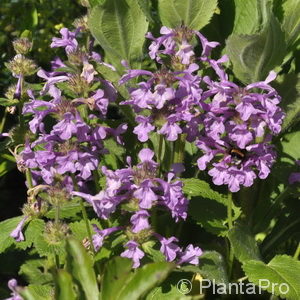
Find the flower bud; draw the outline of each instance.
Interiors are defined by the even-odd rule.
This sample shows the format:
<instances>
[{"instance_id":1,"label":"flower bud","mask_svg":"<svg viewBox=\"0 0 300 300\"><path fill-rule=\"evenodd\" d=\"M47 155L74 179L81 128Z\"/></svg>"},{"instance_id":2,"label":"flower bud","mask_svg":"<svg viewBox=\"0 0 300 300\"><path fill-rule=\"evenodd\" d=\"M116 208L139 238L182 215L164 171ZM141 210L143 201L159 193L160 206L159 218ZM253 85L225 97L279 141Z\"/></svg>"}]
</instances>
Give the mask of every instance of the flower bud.
<instances>
[{"instance_id":1,"label":"flower bud","mask_svg":"<svg viewBox=\"0 0 300 300\"><path fill-rule=\"evenodd\" d=\"M27 54L32 48L32 42L27 38L20 38L13 41L13 43L14 50L15 50L17 54Z\"/></svg>"},{"instance_id":2,"label":"flower bud","mask_svg":"<svg viewBox=\"0 0 300 300\"><path fill-rule=\"evenodd\" d=\"M84 16L83 16L74 20L73 24L75 28L80 28L82 32L83 31L88 31L87 19L87 15L86 15Z\"/></svg>"},{"instance_id":3,"label":"flower bud","mask_svg":"<svg viewBox=\"0 0 300 300\"><path fill-rule=\"evenodd\" d=\"M29 217L39 218L45 215L48 210L48 204L43 201L34 201L33 203L31 198L29 198L28 201L29 202L23 205L22 211L25 216L31 216Z\"/></svg>"},{"instance_id":4,"label":"flower bud","mask_svg":"<svg viewBox=\"0 0 300 300\"><path fill-rule=\"evenodd\" d=\"M37 69L37 67L33 60L27 58L21 54L17 54L10 62L5 64L8 69L15 75L29 76L35 73Z\"/></svg>"},{"instance_id":5,"label":"flower bud","mask_svg":"<svg viewBox=\"0 0 300 300\"><path fill-rule=\"evenodd\" d=\"M48 244L59 244L63 241L64 241L66 237L69 233L69 229L68 225L59 221L60 222L54 222L51 221L47 222L45 227L44 236L45 239Z\"/></svg>"},{"instance_id":6,"label":"flower bud","mask_svg":"<svg viewBox=\"0 0 300 300\"><path fill-rule=\"evenodd\" d=\"M83 95L89 92L89 84L87 80L83 77L78 74L76 74L71 77L68 82L69 82L69 89L77 95Z\"/></svg>"}]
</instances>

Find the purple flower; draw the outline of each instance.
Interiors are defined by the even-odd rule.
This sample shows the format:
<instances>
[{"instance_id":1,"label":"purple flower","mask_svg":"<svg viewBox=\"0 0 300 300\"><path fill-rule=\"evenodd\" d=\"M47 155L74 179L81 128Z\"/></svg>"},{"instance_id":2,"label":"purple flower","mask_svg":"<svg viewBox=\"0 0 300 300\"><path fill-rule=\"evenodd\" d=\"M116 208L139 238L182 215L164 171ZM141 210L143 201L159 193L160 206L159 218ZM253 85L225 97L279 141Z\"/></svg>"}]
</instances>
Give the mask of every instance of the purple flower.
<instances>
[{"instance_id":1,"label":"purple flower","mask_svg":"<svg viewBox=\"0 0 300 300\"><path fill-rule=\"evenodd\" d=\"M117 206L121 201L123 199L120 197L112 197L108 195L105 191L100 191L97 195L93 196L85 193L79 192L72 192L73 197L74 196L78 196L84 199L90 204L92 205L95 212L98 216L100 218L104 219L108 219L110 215L114 212Z\"/></svg>"},{"instance_id":2,"label":"purple flower","mask_svg":"<svg viewBox=\"0 0 300 300\"><path fill-rule=\"evenodd\" d=\"M178 136L178 135L182 133L182 129L175 123L175 118L173 117L169 117L167 123L164 124L162 128L157 132L164 135L166 135L167 140L172 141L173 141L177 140Z\"/></svg>"},{"instance_id":3,"label":"purple flower","mask_svg":"<svg viewBox=\"0 0 300 300\"><path fill-rule=\"evenodd\" d=\"M137 115L136 120L139 124L139 125L135 127L133 132L138 135L138 137L139 141L144 142L146 142L149 138L148 136L150 132L154 130L155 128L155 126L151 125L149 117L139 116L138 117Z\"/></svg>"},{"instance_id":4,"label":"purple flower","mask_svg":"<svg viewBox=\"0 0 300 300\"><path fill-rule=\"evenodd\" d=\"M154 235L160 240L161 246L160 250L164 255L166 258L166 260L170 262L176 259L177 254L180 250L179 246L174 243L174 242L178 242L178 239L174 237L166 238L163 237L157 234Z\"/></svg>"},{"instance_id":5,"label":"purple flower","mask_svg":"<svg viewBox=\"0 0 300 300\"><path fill-rule=\"evenodd\" d=\"M137 242L131 240L124 245L129 249L121 253L121 257L125 257L129 258L133 260L133 268L136 268L140 266L140 258L141 260L144 256L145 255L143 251L138 248L138 246L139 246Z\"/></svg>"},{"instance_id":6,"label":"purple flower","mask_svg":"<svg viewBox=\"0 0 300 300\"><path fill-rule=\"evenodd\" d=\"M17 226L10 234L10 236L14 238L17 242L24 241L24 236L22 232L23 226L24 228L25 223L28 218L27 216L24 216Z\"/></svg>"},{"instance_id":7,"label":"purple flower","mask_svg":"<svg viewBox=\"0 0 300 300\"><path fill-rule=\"evenodd\" d=\"M11 295L12 297L4 299L7 300L23 300L23 299L19 294L17 291L18 286L17 281L16 279L10 279L8 282L8 288L12 291Z\"/></svg>"},{"instance_id":8,"label":"purple flower","mask_svg":"<svg viewBox=\"0 0 300 300\"><path fill-rule=\"evenodd\" d=\"M130 220L132 225L132 232L137 233L142 230L150 228L149 222L148 219L150 217L149 213L145 210L141 210L132 215L132 216Z\"/></svg>"},{"instance_id":9,"label":"purple flower","mask_svg":"<svg viewBox=\"0 0 300 300\"><path fill-rule=\"evenodd\" d=\"M63 140L67 140L71 138L71 136L77 132L77 127L74 121L75 119L75 117L70 113L65 113L64 118L59 122L55 125L54 125L51 133L55 135L57 135Z\"/></svg>"},{"instance_id":10,"label":"purple flower","mask_svg":"<svg viewBox=\"0 0 300 300\"><path fill-rule=\"evenodd\" d=\"M96 233L92 236L93 242L92 240L95 250L96 251L97 251L102 247L103 243L105 237L111 234L116 231L120 230L124 227L114 227L101 230L94 224L92 224L93 228Z\"/></svg>"},{"instance_id":11,"label":"purple flower","mask_svg":"<svg viewBox=\"0 0 300 300\"><path fill-rule=\"evenodd\" d=\"M76 50L78 45L76 38L75 38L78 32L78 30L77 30L74 32L69 31L67 28L62 28L60 31L62 38L58 38L54 37L50 46L51 48L60 47L64 47L67 53L70 53Z\"/></svg>"},{"instance_id":12,"label":"purple flower","mask_svg":"<svg viewBox=\"0 0 300 300\"><path fill-rule=\"evenodd\" d=\"M211 65L220 77L220 82L213 82L208 78L203 78L208 86L208 90L203 94L205 99L211 98L209 111L203 115L203 127L196 143L197 147L204 153L197 161L200 170L209 169L208 174L212 176L214 184L218 185L227 184L231 192L237 192L242 185L248 187L252 185L256 177L264 179L269 175L270 169L276 158L276 154L270 142L273 134L279 133L284 115L278 105L280 97L275 90L268 83L276 77L272 71L265 81L252 84L244 88L240 88L234 83L228 81L226 76L221 72L221 66L217 63ZM261 93L251 91L255 88L261 90Z\"/></svg>"},{"instance_id":13,"label":"purple flower","mask_svg":"<svg viewBox=\"0 0 300 300\"><path fill-rule=\"evenodd\" d=\"M199 258L202 254L203 253L201 249L199 247L195 247L191 244L189 244L185 250L185 251L181 253L178 263L179 264L187 263L197 265L199 264Z\"/></svg>"},{"instance_id":14,"label":"purple flower","mask_svg":"<svg viewBox=\"0 0 300 300\"><path fill-rule=\"evenodd\" d=\"M143 209L149 209L151 208L153 203L158 199L158 196L153 192L154 184L149 180L144 180L140 185L140 187L135 191L133 195L138 199L140 200L139 203L139 207Z\"/></svg>"}]
</instances>

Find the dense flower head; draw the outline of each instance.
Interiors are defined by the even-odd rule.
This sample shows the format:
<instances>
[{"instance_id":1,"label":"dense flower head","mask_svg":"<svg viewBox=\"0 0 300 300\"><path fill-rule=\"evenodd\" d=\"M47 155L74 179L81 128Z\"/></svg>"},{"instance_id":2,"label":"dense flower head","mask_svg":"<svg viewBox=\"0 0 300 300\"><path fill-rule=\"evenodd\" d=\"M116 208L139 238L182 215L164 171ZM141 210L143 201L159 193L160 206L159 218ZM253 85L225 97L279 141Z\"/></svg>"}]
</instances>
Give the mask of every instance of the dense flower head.
<instances>
[{"instance_id":1,"label":"dense flower head","mask_svg":"<svg viewBox=\"0 0 300 300\"><path fill-rule=\"evenodd\" d=\"M87 194L77 192L73 192L73 195L81 196L93 205L95 211L100 218L107 219L116 209L121 202L129 202L136 208L136 212L132 217L131 221L133 225L133 231L139 231L138 229L142 227L146 228L149 215L147 211L157 204L170 210L172 215L176 221L187 218L187 200L184 196L182 190L182 183L176 179L172 172L169 173L167 181L158 177L158 165L153 159L155 153L151 150L146 148L140 151L138 156L141 162L135 166L131 166L131 160L129 157L127 160L129 164L127 168L119 169L115 171L109 170L105 167L102 167L102 171L106 177L106 188L98 194L94 196Z\"/></svg>"},{"instance_id":2,"label":"dense flower head","mask_svg":"<svg viewBox=\"0 0 300 300\"><path fill-rule=\"evenodd\" d=\"M203 128L196 142L197 147L202 150L203 154L198 160L198 166L200 170L204 170L209 167L209 173L213 178L214 184L219 185L225 184L229 186L230 191L235 192L239 190L241 185L248 187L252 185L255 178L265 179L270 172L270 169L276 158L276 154L272 145L270 144L272 137L280 132L284 115L278 104L280 101L280 97L274 88L269 85L270 81L274 80L276 74L272 71L265 81L252 84L242 88L227 80L227 76L222 75L219 82L212 81L207 76L204 80L208 86L208 90L204 92L205 97L211 99L209 111L202 116ZM218 67L217 71L222 70Z\"/></svg>"},{"instance_id":3,"label":"dense flower head","mask_svg":"<svg viewBox=\"0 0 300 300\"><path fill-rule=\"evenodd\" d=\"M130 99L122 102L123 105L131 105L137 114L136 119L138 125L134 128L134 132L138 137L141 142L147 141L150 133L156 129L158 133L164 135L168 141L173 141L177 140L179 134L186 133L189 140L194 140L197 134L198 120L195 116L203 111L206 105L201 99L202 90L200 87L201 78L193 73L198 70L197 64L191 64L186 70L173 72L169 71L159 71L156 73L140 70L130 70L120 79L120 84L124 84L131 79L140 76L146 76L150 78L145 81L138 83L138 87L130 87Z\"/></svg>"},{"instance_id":4,"label":"dense flower head","mask_svg":"<svg viewBox=\"0 0 300 300\"><path fill-rule=\"evenodd\" d=\"M214 42L209 42L200 32L190 29L183 25L173 29L163 26L160 31L161 35L160 37L156 38L150 33L147 33L146 37L153 40L149 48L149 56L153 59L160 63L164 63L163 59L163 55L167 56L171 56L173 63L179 63L184 65L188 65L197 59L205 61L210 54L211 50L220 43ZM199 39L202 47L202 52L200 58L195 57L194 47L193 40L196 36Z\"/></svg>"}]
</instances>

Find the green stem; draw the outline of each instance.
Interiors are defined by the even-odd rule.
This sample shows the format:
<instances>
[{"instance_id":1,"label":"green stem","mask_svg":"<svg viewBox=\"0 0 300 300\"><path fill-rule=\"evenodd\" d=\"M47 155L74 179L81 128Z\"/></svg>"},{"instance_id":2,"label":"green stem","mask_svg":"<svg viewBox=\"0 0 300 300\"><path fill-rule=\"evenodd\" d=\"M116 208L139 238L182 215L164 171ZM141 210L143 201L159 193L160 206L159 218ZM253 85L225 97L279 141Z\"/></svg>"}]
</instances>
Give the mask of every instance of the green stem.
<instances>
[{"instance_id":1,"label":"green stem","mask_svg":"<svg viewBox=\"0 0 300 300\"><path fill-rule=\"evenodd\" d=\"M229 230L232 229L233 225L232 216L232 193L230 192L229 191L228 196L227 209L228 225Z\"/></svg>"},{"instance_id":2,"label":"green stem","mask_svg":"<svg viewBox=\"0 0 300 300\"><path fill-rule=\"evenodd\" d=\"M92 235L89 222L87 215L87 213L82 199L81 198L80 203L81 209L83 218L85 222L88 235L88 237L90 244L92 250L95 255L95 251L94 246L92 240Z\"/></svg>"},{"instance_id":3,"label":"green stem","mask_svg":"<svg viewBox=\"0 0 300 300\"><path fill-rule=\"evenodd\" d=\"M26 174L26 179L29 189L33 188L32 174L31 173L30 169L26 169L25 176Z\"/></svg>"},{"instance_id":4,"label":"green stem","mask_svg":"<svg viewBox=\"0 0 300 300\"><path fill-rule=\"evenodd\" d=\"M92 242L92 235L88 218L87 214L86 209L85 207L82 199L80 199L80 203L82 215L85 222L86 228L88 234L88 238L90 243L91 248L94 254L96 253ZM71 176L75 190L78 191L78 185L75 178L74 174L71 175Z\"/></svg>"},{"instance_id":5,"label":"green stem","mask_svg":"<svg viewBox=\"0 0 300 300\"><path fill-rule=\"evenodd\" d=\"M60 208L58 204L56 204L55 207L55 224L58 225L60 217ZM54 257L55 255L55 260L56 268L59 269L60 264L59 260L59 256L56 252L55 250Z\"/></svg>"},{"instance_id":6,"label":"green stem","mask_svg":"<svg viewBox=\"0 0 300 300\"><path fill-rule=\"evenodd\" d=\"M162 153L163 139L163 135L160 134L159 137L159 145L157 159L158 157L159 169L159 177L160 177L162 169Z\"/></svg>"},{"instance_id":7,"label":"green stem","mask_svg":"<svg viewBox=\"0 0 300 300\"><path fill-rule=\"evenodd\" d=\"M176 142L175 141L174 157L173 162L176 163L182 163L184 160L184 154L185 144L186 138L184 134L180 134Z\"/></svg>"},{"instance_id":8,"label":"green stem","mask_svg":"<svg viewBox=\"0 0 300 300\"><path fill-rule=\"evenodd\" d=\"M7 111L8 110L4 109L4 113L0 124L0 133L2 133L3 132L6 119L7 115Z\"/></svg>"},{"instance_id":9,"label":"green stem","mask_svg":"<svg viewBox=\"0 0 300 300\"><path fill-rule=\"evenodd\" d=\"M227 211L228 227L230 231L233 227L232 214L232 193L230 192L228 193L227 206ZM230 241L228 241L229 245L228 265L228 270L229 278L231 277L233 265L234 256L233 249L232 249Z\"/></svg>"},{"instance_id":10,"label":"green stem","mask_svg":"<svg viewBox=\"0 0 300 300\"><path fill-rule=\"evenodd\" d=\"M298 246L293 257L296 259L298 259L298 258L300 254L300 243L298 243Z\"/></svg>"},{"instance_id":11,"label":"green stem","mask_svg":"<svg viewBox=\"0 0 300 300\"><path fill-rule=\"evenodd\" d=\"M20 91L21 89L20 95L21 95L18 106L19 116L20 127L23 128L24 128L25 125L23 113L23 104L22 97L24 82L24 80L23 75L20 80L21 80L21 86Z\"/></svg>"}]
</instances>

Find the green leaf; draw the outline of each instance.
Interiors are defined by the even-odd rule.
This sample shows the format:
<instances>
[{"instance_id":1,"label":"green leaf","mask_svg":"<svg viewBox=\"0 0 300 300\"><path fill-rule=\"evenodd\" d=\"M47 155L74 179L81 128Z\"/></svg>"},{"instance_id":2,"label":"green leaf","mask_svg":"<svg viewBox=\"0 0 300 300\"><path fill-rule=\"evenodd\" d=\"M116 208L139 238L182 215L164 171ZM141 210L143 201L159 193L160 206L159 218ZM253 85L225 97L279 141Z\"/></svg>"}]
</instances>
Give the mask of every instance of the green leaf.
<instances>
[{"instance_id":1,"label":"green leaf","mask_svg":"<svg viewBox=\"0 0 300 300\"><path fill-rule=\"evenodd\" d=\"M257 285L260 285L262 289L266 290L271 293L274 292L275 295L280 296L285 299L289 299L294 300L300 299L300 262L292 257L285 255L277 255L267 264L262 263L264 262L253 260L248 261L242 266L249 280ZM281 293L281 291L286 291L288 286L288 293ZM286 286L282 286L282 290L279 289L283 283ZM266 287L267 283L266 281L269 281L268 287ZM260 280L264 280L263 282Z\"/></svg>"},{"instance_id":2,"label":"green leaf","mask_svg":"<svg viewBox=\"0 0 300 300\"><path fill-rule=\"evenodd\" d=\"M22 220L23 216L18 216L20 217L16 217L0 222L0 253L2 253L14 243L14 240L11 236L10 238L10 233L17 227L18 223Z\"/></svg>"},{"instance_id":3,"label":"green leaf","mask_svg":"<svg viewBox=\"0 0 300 300\"><path fill-rule=\"evenodd\" d=\"M184 184L183 190L188 196L192 197L189 206L189 214L194 220L198 222L208 231L212 233L217 235L224 236L227 234L228 228L226 225L227 219L227 198L223 195L215 191L211 188L207 182L193 178L188 179L184 179L182 180ZM241 213L241 209L233 205L234 215L233 220L238 218Z\"/></svg>"},{"instance_id":4,"label":"green leaf","mask_svg":"<svg viewBox=\"0 0 300 300\"><path fill-rule=\"evenodd\" d=\"M66 203L62 204L62 206L60 206L60 218L69 218L76 217L76 216L80 211L81 213L81 209L80 205L76 199L75 197L74 199ZM50 211L46 213L46 217L52 219L56 218L55 217L55 209L51 209Z\"/></svg>"},{"instance_id":5,"label":"green leaf","mask_svg":"<svg viewBox=\"0 0 300 300\"><path fill-rule=\"evenodd\" d=\"M216 283L223 283L227 284L229 281L226 268L226 265L224 261L223 256L219 253L215 251L207 251L203 253L203 254L200 258L200 266L199 264L200 274L201 274L206 278L211 280L215 280Z\"/></svg>"},{"instance_id":6,"label":"green leaf","mask_svg":"<svg viewBox=\"0 0 300 300\"><path fill-rule=\"evenodd\" d=\"M290 49L299 39L300 35L300 1L298 0L286 0L283 4L284 15L282 27L285 33L287 45Z\"/></svg>"},{"instance_id":7,"label":"green leaf","mask_svg":"<svg viewBox=\"0 0 300 300\"><path fill-rule=\"evenodd\" d=\"M143 46L145 39L145 35L148 28L148 23L136 0L106 0L103 4L97 6L92 9L88 22L92 34L106 52L106 56L112 61L119 62L124 58L133 67L139 66L139 62L142 60L143 52ZM119 71L124 69L119 63L117 67Z\"/></svg>"},{"instance_id":8,"label":"green leaf","mask_svg":"<svg viewBox=\"0 0 300 300\"><path fill-rule=\"evenodd\" d=\"M33 219L35 220L31 220L27 225L26 224L23 231L25 240L20 242L18 242L16 243L16 247L24 250L32 246L32 243L35 242L36 239L40 237L42 233L45 226L45 222L43 220L39 219Z\"/></svg>"},{"instance_id":9,"label":"green leaf","mask_svg":"<svg viewBox=\"0 0 300 300\"><path fill-rule=\"evenodd\" d=\"M278 82L275 86L279 93L282 98L281 105L286 114L282 127L282 132L286 131L289 128L296 122L300 120L300 75L291 73L292 74L286 74L279 77Z\"/></svg>"},{"instance_id":10,"label":"green leaf","mask_svg":"<svg viewBox=\"0 0 300 300\"><path fill-rule=\"evenodd\" d=\"M300 134L300 130L293 132L285 134L281 142L282 150L282 154L281 161L283 162L287 162L294 165L295 161L299 159L300 157L300 149L299 144Z\"/></svg>"},{"instance_id":11,"label":"green leaf","mask_svg":"<svg viewBox=\"0 0 300 300\"><path fill-rule=\"evenodd\" d=\"M44 259L34 259L32 260L28 260L22 265L20 269L19 274L25 277L26 281L30 283L41 284L43 284L50 281L52 278L51 274L48 272L47 267L47 261Z\"/></svg>"},{"instance_id":12,"label":"green leaf","mask_svg":"<svg viewBox=\"0 0 300 300\"><path fill-rule=\"evenodd\" d=\"M159 14L163 25L169 27L174 28L183 24L192 29L199 30L208 24L216 9L218 4L217 0L159 0L158 4Z\"/></svg>"},{"instance_id":13,"label":"green leaf","mask_svg":"<svg viewBox=\"0 0 300 300\"><path fill-rule=\"evenodd\" d=\"M26 287L19 292L21 296L22 296L24 300L52 300L53 298L53 289L51 286L47 285L41 285L33 284Z\"/></svg>"},{"instance_id":14,"label":"green leaf","mask_svg":"<svg viewBox=\"0 0 300 300\"><path fill-rule=\"evenodd\" d=\"M117 300L127 300L129 299L134 300L138 300L155 286L162 282L167 276L175 267L174 263L162 262L148 264L137 270L131 278L129 282L125 285L123 287Z\"/></svg>"},{"instance_id":15,"label":"green leaf","mask_svg":"<svg viewBox=\"0 0 300 300\"><path fill-rule=\"evenodd\" d=\"M15 168L16 164L6 159L2 159L0 156L0 177L4 176L4 175L10 171Z\"/></svg>"},{"instance_id":16,"label":"green leaf","mask_svg":"<svg viewBox=\"0 0 300 300\"><path fill-rule=\"evenodd\" d=\"M235 13L233 33L240 34L250 34L254 33L260 29L262 18L261 20L261 15L262 11L258 8L260 8L259 1L255 0L234 0L235 6Z\"/></svg>"},{"instance_id":17,"label":"green leaf","mask_svg":"<svg viewBox=\"0 0 300 300\"><path fill-rule=\"evenodd\" d=\"M11 100L6 98L0 98L0 106L6 106L4 107L14 106L18 104L19 104L19 100L15 99Z\"/></svg>"},{"instance_id":18,"label":"green leaf","mask_svg":"<svg viewBox=\"0 0 300 300\"><path fill-rule=\"evenodd\" d=\"M226 45L226 50L233 65L233 70L237 78L243 82L246 83L254 82L264 80L271 70L282 63L285 53L286 46L284 36L279 23L273 14L268 4L267 11L267 20L260 32L250 35L244 35L232 34L228 39Z\"/></svg>"},{"instance_id":19,"label":"green leaf","mask_svg":"<svg viewBox=\"0 0 300 300\"><path fill-rule=\"evenodd\" d=\"M228 237L230 241L235 256L239 261L243 263L249 260L261 260L261 258L259 250L254 237L251 233L247 226L243 224L237 223L228 233Z\"/></svg>"},{"instance_id":20,"label":"green leaf","mask_svg":"<svg viewBox=\"0 0 300 300\"><path fill-rule=\"evenodd\" d=\"M147 0L137 0L137 2L140 7L140 8L145 15L148 21L153 23L155 22L152 16L152 12L151 1Z\"/></svg>"},{"instance_id":21,"label":"green leaf","mask_svg":"<svg viewBox=\"0 0 300 300\"><path fill-rule=\"evenodd\" d=\"M111 260L106 264L103 278L102 283L101 295L102 299L110 300L119 299L118 296L121 290L127 283L131 279L132 275L131 271L132 267L132 261L126 258L119 257L115 257L115 258Z\"/></svg>"},{"instance_id":22,"label":"green leaf","mask_svg":"<svg viewBox=\"0 0 300 300\"><path fill-rule=\"evenodd\" d=\"M77 299L73 286L72 276L65 270L60 269L55 273L53 274L54 280L56 284L55 293L55 299L59 300L63 300L67 299L70 300Z\"/></svg>"},{"instance_id":23,"label":"green leaf","mask_svg":"<svg viewBox=\"0 0 300 300\"><path fill-rule=\"evenodd\" d=\"M156 243L153 241L148 241L142 244L142 248L145 253L149 254L150 257L153 262L163 262L166 260L164 254L163 256L162 252L156 249L154 249L154 247Z\"/></svg>"},{"instance_id":24,"label":"green leaf","mask_svg":"<svg viewBox=\"0 0 300 300\"><path fill-rule=\"evenodd\" d=\"M182 271L187 272L200 273L203 277L212 281L214 281L218 284L223 283L228 284L229 282L227 271L226 264L222 255L216 251L205 251L201 256L199 260L199 266L194 266L190 265L182 267L181 268Z\"/></svg>"},{"instance_id":25,"label":"green leaf","mask_svg":"<svg viewBox=\"0 0 300 300\"><path fill-rule=\"evenodd\" d=\"M75 238L79 240L83 240L83 239L88 237L88 234L86 226L85 220L79 220L81 221L70 223L69 222L69 226ZM92 233L93 231L93 229L92 224L96 224L100 229L101 227L98 220L94 219L91 219L89 222L89 226Z\"/></svg>"},{"instance_id":26,"label":"green leaf","mask_svg":"<svg viewBox=\"0 0 300 300\"><path fill-rule=\"evenodd\" d=\"M71 260L70 258L72 274L80 284L82 287L87 299L92 300L98 300L99 296L98 286L97 284L95 272L94 272L92 259L81 244L80 242L74 239L69 239L67 242L67 252L69 256L70 254Z\"/></svg>"}]
</instances>

